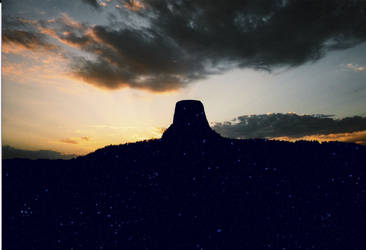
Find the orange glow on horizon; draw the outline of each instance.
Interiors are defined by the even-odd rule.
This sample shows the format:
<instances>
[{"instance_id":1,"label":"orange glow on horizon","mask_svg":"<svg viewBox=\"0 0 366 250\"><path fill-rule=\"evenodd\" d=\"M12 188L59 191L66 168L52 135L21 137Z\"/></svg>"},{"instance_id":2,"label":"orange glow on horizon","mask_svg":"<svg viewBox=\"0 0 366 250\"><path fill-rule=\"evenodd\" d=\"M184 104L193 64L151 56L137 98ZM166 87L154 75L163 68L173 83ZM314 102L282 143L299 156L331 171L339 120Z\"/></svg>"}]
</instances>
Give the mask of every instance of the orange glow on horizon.
<instances>
[{"instance_id":1,"label":"orange glow on horizon","mask_svg":"<svg viewBox=\"0 0 366 250\"><path fill-rule=\"evenodd\" d=\"M293 142L302 140L309 141L327 142L334 141L347 142L351 142L363 145L366 145L366 131L356 131L358 132L346 133L340 133L324 135L313 135L300 137L296 138L284 136L282 137L277 137L269 138L272 140L288 141Z\"/></svg>"}]
</instances>

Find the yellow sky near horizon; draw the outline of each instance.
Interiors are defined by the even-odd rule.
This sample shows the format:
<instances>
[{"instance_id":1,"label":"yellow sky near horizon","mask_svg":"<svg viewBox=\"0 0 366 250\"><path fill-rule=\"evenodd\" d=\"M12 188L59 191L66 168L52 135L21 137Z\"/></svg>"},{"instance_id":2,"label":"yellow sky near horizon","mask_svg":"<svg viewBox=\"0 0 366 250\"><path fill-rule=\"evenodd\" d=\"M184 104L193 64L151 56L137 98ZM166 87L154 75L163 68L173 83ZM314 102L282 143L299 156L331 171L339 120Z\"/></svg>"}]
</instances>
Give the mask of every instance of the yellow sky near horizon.
<instances>
[{"instance_id":1,"label":"yellow sky near horizon","mask_svg":"<svg viewBox=\"0 0 366 250\"><path fill-rule=\"evenodd\" d=\"M50 149L64 153L71 153L84 154L108 144L118 144L157 136L157 129L151 124L141 125L140 120L132 105L127 105L126 100L135 99L135 91L126 91L118 93L113 93L109 91L100 91L75 79L62 73L63 59L56 55L27 51L22 56L30 60L17 63L8 63L7 58L9 51L6 47L3 51L4 64L3 69L3 120L3 145L8 144L12 146L30 150L43 149ZM120 104L127 108L123 108L118 112ZM116 110L109 108L114 106ZM87 140L81 138L89 138Z\"/></svg>"}]
</instances>

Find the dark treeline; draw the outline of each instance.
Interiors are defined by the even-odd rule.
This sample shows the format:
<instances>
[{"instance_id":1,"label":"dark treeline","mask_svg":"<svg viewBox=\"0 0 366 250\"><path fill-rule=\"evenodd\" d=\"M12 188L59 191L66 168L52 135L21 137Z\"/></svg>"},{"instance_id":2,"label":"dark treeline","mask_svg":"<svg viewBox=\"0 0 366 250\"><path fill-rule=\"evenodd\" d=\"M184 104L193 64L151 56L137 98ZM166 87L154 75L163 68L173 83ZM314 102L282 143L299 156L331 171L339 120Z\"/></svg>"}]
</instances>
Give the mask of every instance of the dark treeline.
<instances>
[{"instance_id":1,"label":"dark treeline","mask_svg":"<svg viewBox=\"0 0 366 250\"><path fill-rule=\"evenodd\" d=\"M260 140L204 139L189 143L169 143L163 140L154 140L115 146L109 146L83 157L70 160L3 160L3 249L140 249L347 249L364 249L366 245L363 232L366 225L366 147L358 145L334 142L328 143L307 142L301 141L296 143Z\"/></svg>"}]
</instances>

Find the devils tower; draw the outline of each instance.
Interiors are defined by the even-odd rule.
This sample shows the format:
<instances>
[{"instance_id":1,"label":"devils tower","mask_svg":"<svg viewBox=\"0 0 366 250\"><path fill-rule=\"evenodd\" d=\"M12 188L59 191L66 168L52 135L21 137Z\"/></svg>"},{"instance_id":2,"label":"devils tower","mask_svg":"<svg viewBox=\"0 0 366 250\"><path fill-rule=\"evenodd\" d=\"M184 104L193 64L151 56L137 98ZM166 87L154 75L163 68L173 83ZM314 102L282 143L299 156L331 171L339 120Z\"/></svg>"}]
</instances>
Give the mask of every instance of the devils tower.
<instances>
[{"instance_id":1,"label":"devils tower","mask_svg":"<svg viewBox=\"0 0 366 250\"><path fill-rule=\"evenodd\" d=\"M203 141L221 138L221 136L211 129L207 120L205 113L203 104L197 100L183 100L177 102L175 107L175 111L172 125L165 131L162 137L163 141L177 142L192 141Z\"/></svg>"}]
</instances>

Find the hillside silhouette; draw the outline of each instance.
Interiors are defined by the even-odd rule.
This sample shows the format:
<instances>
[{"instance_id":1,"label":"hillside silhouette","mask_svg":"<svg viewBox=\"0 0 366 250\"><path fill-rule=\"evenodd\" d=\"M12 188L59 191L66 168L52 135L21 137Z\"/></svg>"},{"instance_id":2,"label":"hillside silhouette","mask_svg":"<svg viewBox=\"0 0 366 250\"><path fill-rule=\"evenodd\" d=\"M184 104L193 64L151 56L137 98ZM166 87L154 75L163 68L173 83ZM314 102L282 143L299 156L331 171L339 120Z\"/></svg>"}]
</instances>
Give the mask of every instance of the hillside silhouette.
<instances>
[{"instance_id":1,"label":"hillside silhouette","mask_svg":"<svg viewBox=\"0 0 366 250\"><path fill-rule=\"evenodd\" d=\"M325 143L299 141L295 143L260 139L242 140L223 138L209 127L201 102L191 100L177 102L173 123L159 139L106 147L85 156L70 160L32 160L16 159L3 161L3 249L10 249L171 249L357 249L365 249L364 232L366 224L366 148L357 144L333 142Z\"/></svg>"},{"instance_id":2,"label":"hillside silhouette","mask_svg":"<svg viewBox=\"0 0 366 250\"><path fill-rule=\"evenodd\" d=\"M2 159L10 159L19 158L36 160L37 159L64 159L66 160L71 159L77 157L77 155L73 154L69 155L65 155L55 151L49 150L39 150L35 151L31 150L25 150L12 147L8 145L4 145L6 146L2 146Z\"/></svg>"}]
</instances>

